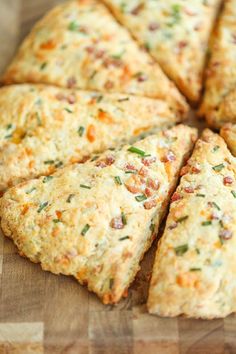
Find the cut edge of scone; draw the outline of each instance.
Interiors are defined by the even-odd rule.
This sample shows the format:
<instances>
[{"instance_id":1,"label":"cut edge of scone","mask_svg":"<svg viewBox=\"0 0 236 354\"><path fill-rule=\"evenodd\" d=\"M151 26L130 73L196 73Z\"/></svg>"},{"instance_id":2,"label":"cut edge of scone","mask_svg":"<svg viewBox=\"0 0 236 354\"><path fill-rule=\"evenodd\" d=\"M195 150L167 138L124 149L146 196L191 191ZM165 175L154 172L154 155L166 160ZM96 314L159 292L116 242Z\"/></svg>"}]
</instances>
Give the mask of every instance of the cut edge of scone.
<instances>
[{"instance_id":1,"label":"cut edge of scone","mask_svg":"<svg viewBox=\"0 0 236 354\"><path fill-rule=\"evenodd\" d=\"M195 128L191 128L187 126L179 125L164 133L159 132L160 136L172 139L168 132L171 131L178 136L181 140L175 143L175 139L171 142L173 150L176 145L175 149L178 159L174 164L175 168L171 171L168 167L173 159L173 153L170 153L169 157L162 163L170 179L167 184L168 188L165 192L158 208L153 215L148 216L147 223L143 226L148 233L145 237L140 236L136 250L136 255L132 258L128 251L126 257L129 259L128 264L125 261L120 263L119 268L115 269L114 277L110 279L110 263L104 264L104 272L108 270L105 276L106 285L103 290L100 289L101 281L100 275L95 275L95 271L89 268L76 269L76 272L71 272L65 267L50 265L48 259L45 263L41 260L48 256L42 255L33 248L31 243L34 239L33 234L30 236L30 240L27 241L27 237L22 229L22 224L27 214L28 210L34 209L34 214L33 219L36 223L38 228L37 216L43 209L46 214L47 205L41 203L38 210L34 206L34 202L40 197L29 199L30 208L23 202L17 201L23 190L29 191L29 196L33 188L44 188L44 177L19 184L19 185L8 190L1 199L0 204L1 227L6 236L11 237L17 246L20 254L25 256L35 263L41 263L42 268L57 274L73 275L81 284L87 285L88 289L96 293L102 300L105 304L116 303L126 294L127 290L134 278L140 268L139 264L144 254L151 244L153 240L153 232L157 233L159 225L165 213L171 195L177 182L179 170L186 160L192 149L197 136L197 132ZM61 170L51 176L53 178L67 175L78 167L74 165ZM138 146L142 147L142 143L150 141L155 136L150 136L139 142L135 143L133 147ZM36 240L40 241L40 237L43 237L43 221L41 221L42 225ZM97 161L103 161L103 157L109 152L105 152L93 164ZM152 229L149 224L153 219L155 220ZM82 168L92 162L85 162ZM134 150L132 155L135 155L138 150ZM129 145L123 148L126 152ZM149 211L150 205L144 208ZM28 246L31 251L26 252ZM116 152L119 154L124 150ZM80 183L77 179L75 183ZM131 198L136 197L131 194ZM46 217L50 217L49 212ZM32 255L29 253L34 250ZM19 215L22 215L19 221ZM60 217L60 213L56 214ZM88 228L84 231L88 232ZM135 249L133 244L132 249ZM111 255L109 250L108 255ZM118 185L120 183L118 178ZM157 191L157 197L159 192Z\"/></svg>"},{"instance_id":2,"label":"cut edge of scone","mask_svg":"<svg viewBox=\"0 0 236 354\"><path fill-rule=\"evenodd\" d=\"M204 163L211 165L214 159L211 154L221 153L220 161L224 161L229 167L226 172L232 175L222 178L221 183L228 187L227 193L232 200L228 202L226 208L230 209L230 203L233 204L236 197L236 184L235 180L236 172L236 162L227 147L223 139L217 134L208 129L205 129L196 144L191 157L188 161L187 165L182 168L180 182L171 200L170 210L168 215L164 232L159 242L154 263L148 298L147 307L150 314L157 315L163 317L173 317L182 316L199 319L211 319L224 317L236 311L236 297L232 305L228 299L228 306L221 308L221 303L217 304L217 299L213 299L213 293L219 291L221 282L224 283L224 278L225 274L223 271L222 277L219 281L219 286L213 286L210 280L215 278L215 273L211 276L208 284L205 278L197 277L197 273L202 273L200 268L194 262L197 256L201 255L202 250L196 242L202 239L198 234L192 239L190 238L198 226L194 224L198 217L197 212L200 210L193 205L189 207L188 199L194 194L191 193L197 193L198 200L201 201L207 196L207 183L211 186L211 179L206 180L205 185L199 185L196 191L191 184L200 182L194 176L191 181L191 175L198 176L201 172L202 167L204 171ZM230 225L233 231L228 230L222 223L219 240L216 240L215 246L221 253L221 247L224 248L224 243L233 251L232 247L236 245L228 245L227 241L236 236L236 231L235 224ZM212 170L221 177L220 172L223 164L213 165ZM215 202L207 202L214 210L220 212L220 206ZM204 220L205 215L200 227L209 227L213 221ZM180 217L181 213L185 215L186 210L190 215L193 209L193 218L188 215ZM172 236L177 226L181 227L181 231ZM183 256L189 254L189 258L180 262ZM226 279L225 286L227 292L227 282L231 281ZM201 188L205 189L205 194L201 193ZM228 291L232 292L230 286L228 282ZM235 258L231 255L231 261ZM230 190L235 188L235 192ZM204 240L207 235L206 230ZM209 254L209 263L211 258ZM188 271L185 270L189 266Z\"/></svg>"}]
</instances>

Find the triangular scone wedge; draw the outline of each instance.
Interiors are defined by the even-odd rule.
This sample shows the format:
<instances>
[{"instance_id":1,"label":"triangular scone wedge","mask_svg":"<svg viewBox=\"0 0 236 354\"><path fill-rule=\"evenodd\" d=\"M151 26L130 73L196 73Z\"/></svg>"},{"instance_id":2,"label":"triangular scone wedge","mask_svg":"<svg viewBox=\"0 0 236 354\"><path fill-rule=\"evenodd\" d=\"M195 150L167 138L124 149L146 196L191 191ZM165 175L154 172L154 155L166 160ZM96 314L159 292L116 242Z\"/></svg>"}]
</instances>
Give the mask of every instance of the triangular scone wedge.
<instances>
[{"instance_id":1,"label":"triangular scone wedge","mask_svg":"<svg viewBox=\"0 0 236 354\"><path fill-rule=\"evenodd\" d=\"M184 99L162 71L157 63L153 62L149 55L140 49L125 29L120 26L102 3L94 0L84 0L82 1L69 1L56 7L45 16L33 29L23 43L12 63L7 70L3 79L4 83L20 83L29 82L53 84L64 87L86 89L109 92L120 92L165 99L179 114L184 115L188 109Z\"/></svg>"},{"instance_id":2,"label":"triangular scone wedge","mask_svg":"<svg viewBox=\"0 0 236 354\"><path fill-rule=\"evenodd\" d=\"M137 138L140 134L149 132L153 129L163 129L176 123L180 120L164 101L143 97L113 93L107 94L82 91L74 91L50 86L30 85L12 85L0 89L0 105L1 109L0 134L0 191L25 180L54 172L56 168L84 160L93 153L101 152L109 148L113 148L132 139Z\"/></svg>"},{"instance_id":3,"label":"triangular scone wedge","mask_svg":"<svg viewBox=\"0 0 236 354\"><path fill-rule=\"evenodd\" d=\"M136 0L104 0L122 24L126 26L137 40L147 49L158 62L169 77L173 79L182 92L186 95L188 99L195 102L199 100L202 86L202 79L207 49L208 41L218 9L221 0L200 1L198 0L170 0L158 1L148 0L144 1Z\"/></svg>"},{"instance_id":4,"label":"triangular scone wedge","mask_svg":"<svg viewBox=\"0 0 236 354\"><path fill-rule=\"evenodd\" d=\"M222 127L221 132L220 130L220 135L223 137L227 144L233 155L236 156L236 124L231 124L229 123Z\"/></svg>"},{"instance_id":5,"label":"triangular scone wedge","mask_svg":"<svg viewBox=\"0 0 236 354\"><path fill-rule=\"evenodd\" d=\"M154 265L148 300L148 311L161 316L177 316L183 314L189 317L211 319L225 316L236 311L236 259L235 255L236 249L236 160L229 151L223 139L209 130L205 130L186 166L182 170L182 177L179 186L173 196L164 234L160 241Z\"/></svg>"},{"instance_id":6,"label":"triangular scone wedge","mask_svg":"<svg viewBox=\"0 0 236 354\"><path fill-rule=\"evenodd\" d=\"M139 262L150 245L162 219L166 211L169 199L177 181L180 168L189 154L196 139L196 129L181 125L168 130L150 136L136 143L132 146L128 145L119 150L107 151L99 157L83 164L75 164L60 170L54 175L28 181L8 190L1 199L0 206L1 225L4 233L13 239L20 252L34 262L40 262L44 270L74 276L80 283L88 285L89 290L93 291L106 303L116 303L122 296L134 278L139 268Z\"/></svg>"},{"instance_id":7,"label":"triangular scone wedge","mask_svg":"<svg viewBox=\"0 0 236 354\"><path fill-rule=\"evenodd\" d=\"M207 77L206 84L205 93L201 107L200 114L205 116L209 125L215 128L220 128L227 122L236 123L236 38L236 0L226 0L221 17L215 31L212 39L211 58L206 73Z\"/></svg>"}]
</instances>

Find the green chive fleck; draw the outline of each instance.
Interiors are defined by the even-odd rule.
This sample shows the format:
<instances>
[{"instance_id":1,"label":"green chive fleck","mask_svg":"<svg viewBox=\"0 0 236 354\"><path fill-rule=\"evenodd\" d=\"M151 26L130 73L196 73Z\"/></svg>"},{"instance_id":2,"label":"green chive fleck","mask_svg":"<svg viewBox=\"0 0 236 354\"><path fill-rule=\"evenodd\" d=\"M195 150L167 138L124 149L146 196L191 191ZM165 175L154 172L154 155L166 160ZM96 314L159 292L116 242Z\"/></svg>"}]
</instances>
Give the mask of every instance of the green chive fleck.
<instances>
[{"instance_id":1,"label":"green chive fleck","mask_svg":"<svg viewBox=\"0 0 236 354\"><path fill-rule=\"evenodd\" d=\"M80 184L80 187L86 189L91 189L91 187L83 184Z\"/></svg>"},{"instance_id":2,"label":"green chive fleck","mask_svg":"<svg viewBox=\"0 0 236 354\"><path fill-rule=\"evenodd\" d=\"M27 193L25 194L30 194L35 190L37 189L34 187L33 187L25 192Z\"/></svg>"},{"instance_id":3,"label":"green chive fleck","mask_svg":"<svg viewBox=\"0 0 236 354\"><path fill-rule=\"evenodd\" d=\"M63 222L59 219L53 219L53 222L56 223L61 223Z\"/></svg>"},{"instance_id":4,"label":"green chive fleck","mask_svg":"<svg viewBox=\"0 0 236 354\"><path fill-rule=\"evenodd\" d=\"M215 171L218 172L219 172L225 167L223 163L218 165L217 165L211 168Z\"/></svg>"},{"instance_id":5,"label":"green chive fleck","mask_svg":"<svg viewBox=\"0 0 236 354\"><path fill-rule=\"evenodd\" d=\"M40 204L38 209L37 212L40 213L48 204L48 202L44 202Z\"/></svg>"},{"instance_id":6,"label":"green chive fleck","mask_svg":"<svg viewBox=\"0 0 236 354\"><path fill-rule=\"evenodd\" d=\"M121 216L123 225L127 225L127 219L125 214L124 213L123 211L121 214Z\"/></svg>"},{"instance_id":7,"label":"green chive fleck","mask_svg":"<svg viewBox=\"0 0 236 354\"><path fill-rule=\"evenodd\" d=\"M129 170L124 172L126 173L124 174L135 174L138 172L133 170Z\"/></svg>"},{"instance_id":8,"label":"green chive fleck","mask_svg":"<svg viewBox=\"0 0 236 354\"><path fill-rule=\"evenodd\" d=\"M190 268L190 271L201 271L201 268Z\"/></svg>"},{"instance_id":9,"label":"green chive fleck","mask_svg":"<svg viewBox=\"0 0 236 354\"><path fill-rule=\"evenodd\" d=\"M85 129L83 126L80 126L78 130L78 133L80 137L82 137L84 133Z\"/></svg>"},{"instance_id":10,"label":"green chive fleck","mask_svg":"<svg viewBox=\"0 0 236 354\"><path fill-rule=\"evenodd\" d=\"M205 221L200 224L203 226L207 226L212 225L212 221Z\"/></svg>"},{"instance_id":11,"label":"green chive fleck","mask_svg":"<svg viewBox=\"0 0 236 354\"><path fill-rule=\"evenodd\" d=\"M115 176L114 178L116 183L119 185L122 185L122 182L119 176Z\"/></svg>"},{"instance_id":12,"label":"green chive fleck","mask_svg":"<svg viewBox=\"0 0 236 354\"><path fill-rule=\"evenodd\" d=\"M9 124L6 126L6 130L8 130L12 129L13 125L12 124Z\"/></svg>"},{"instance_id":13,"label":"green chive fleck","mask_svg":"<svg viewBox=\"0 0 236 354\"><path fill-rule=\"evenodd\" d=\"M196 196L199 197L205 198L205 194L203 194L197 193Z\"/></svg>"},{"instance_id":14,"label":"green chive fleck","mask_svg":"<svg viewBox=\"0 0 236 354\"><path fill-rule=\"evenodd\" d=\"M63 164L63 162L61 161L59 161L55 163L55 167L58 168L62 166Z\"/></svg>"},{"instance_id":15,"label":"green chive fleck","mask_svg":"<svg viewBox=\"0 0 236 354\"><path fill-rule=\"evenodd\" d=\"M122 240L130 239L130 236L125 236L120 238L119 237L119 241L124 241Z\"/></svg>"},{"instance_id":16,"label":"green chive fleck","mask_svg":"<svg viewBox=\"0 0 236 354\"><path fill-rule=\"evenodd\" d=\"M231 193L232 194L235 199L236 197L236 191L232 190Z\"/></svg>"},{"instance_id":17,"label":"green chive fleck","mask_svg":"<svg viewBox=\"0 0 236 354\"><path fill-rule=\"evenodd\" d=\"M74 194L70 194L67 199L66 201L67 203L71 203L72 198L76 195Z\"/></svg>"},{"instance_id":18,"label":"green chive fleck","mask_svg":"<svg viewBox=\"0 0 236 354\"><path fill-rule=\"evenodd\" d=\"M130 152L135 153L143 157L147 154L144 152L144 151L137 148L133 146L132 146L127 150Z\"/></svg>"},{"instance_id":19,"label":"green chive fleck","mask_svg":"<svg viewBox=\"0 0 236 354\"><path fill-rule=\"evenodd\" d=\"M86 224L82 230L81 233L82 236L86 236L85 235L88 231L90 229L90 225L88 224Z\"/></svg>"},{"instance_id":20,"label":"green chive fleck","mask_svg":"<svg viewBox=\"0 0 236 354\"><path fill-rule=\"evenodd\" d=\"M152 233L154 233L155 229L155 224L153 223L151 223L149 227L149 228Z\"/></svg>"},{"instance_id":21,"label":"green chive fleck","mask_svg":"<svg viewBox=\"0 0 236 354\"><path fill-rule=\"evenodd\" d=\"M45 163L43 164L54 164L54 160L47 160L43 162Z\"/></svg>"},{"instance_id":22,"label":"green chive fleck","mask_svg":"<svg viewBox=\"0 0 236 354\"><path fill-rule=\"evenodd\" d=\"M109 281L109 288L112 289L114 283L114 279L111 278Z\"/></svg>"},{"instance_id":23,"label":"green chive fleck","mask_svg":"<svg viewBox=\"0 0 236 354\"><path fill-rule=\"evenodd\" d=\"M212 202L212 204L217 210L221 210L221 208L214 202Z\"/></svg>"},{"instance_id":24,"label":"green chive fleck","mask_svg":"<svg viewBox=\"0 0 236 354\"><path fill-rule=\"evenodd\" d=\"M195 249L197 254L198 254L199 256L200 252L199 248L197 248Z\"/></svg>"},{"instance_id":25,"label":"green chive fleck","mask_svg":"<svg viewBox=\"0 0 236 354\"><path fill-rule=\"evenodd\" d=\"M182 217L181 217L176 220L176 222L180 223L188 219L189 216L187 215Z\"/></svg>"},{"instance_id":26,"label":"green chive fleck","mask_svg":"<svg viewBox=\"0 0 236 354\"><path fill-rule=\"evenodd\" d=\"M147 199L147 197L143 194L141 195L139 195L135 197L136 201L141 202Z\"/></svg>"},{"instance_id":27,"label":"green chive fleck","mask_svg":"<svg viewBox=\"0 0 236 354\"><path fill-rule=\"evenodd\" d=\"M129 101L129 97L124 97L126 98L122 98L118 99L118 102L122 102Z\"/></svg>"},{"instance_id":28,"label":"green chive fleck","mask_svg":"<svg viewBox=\"0 0 236 354\"><path fill-rule=\"evenodd\" d=\"M70 24L68 26L68 30L73 31L77 31L79 27L79 25L74 21L70 22Z\"/></svg>"},{"instance_id":29,"label":"green chive fleck","mask_svg":"<svg viewBox=\"0 0 236 354\"><path fill-rule=\"evenodd\" d=\"M45 176L43 179L43 183L47 183L49 181L53 179L53 176Z\"/></svg>"},{"instance_id":30,"label":"green chive fleck","mask_svg":"<svg viewBox=\"0 0 236 354\"><path fill-rule=\"evenodd\" d=\"M66 108L63 109L69 113L73 113L73 111L66 107Z\"/></svg>"},{"instance_id":31,"label":"green chive fleck","mask_svg":"<svg viewBox=\"0 0 236 354\"><path fill-rule=\"evenodd\" d=\"M216 145L213 149L213 152L217 152L215 151L219 150L220 146Z\"/></svg>"},{"instance_id":32,"label":"green chive fleck","mask_svg":"<svg viewBox=\"0 0 236 354\"><path fill-rule=\"evenodd\" d=\"M38 126L42 126L42 121L40 116L38 112L36 112L36 117Z\"/></svg>"},{"instance_id":33,"label":"green chive fleck","mask_svg":"<svg viewBox=\"0 0 236 354\"><path fill-rule=\"evenodd\" d=\"M104 96L100 95L99 96L98 95L96 99L97 103L100 103L102 101L103 97Z\"/></svg>"},{"instance_id":34,"label":"green chive fleck","mask_svg":"<svg viewBox=\"0 0 236 354\"><path fill-rule=\"evenodd\" d=\"M46 69L44 68L47 66L47 62L43 62L40 67L40 70Z\"/></svg>"},{"instance_id":35,"label":"green chive fleck","mask_svg":"<svg viewBox=\"0 0 236 354\"><path fill-rule=\"evenodd\" d=\"M184 244L182 245L181 245L177 247L174 248L175 252L177 256L181 256L188 251L188 244Z\"/></svg>"}]
</instances>

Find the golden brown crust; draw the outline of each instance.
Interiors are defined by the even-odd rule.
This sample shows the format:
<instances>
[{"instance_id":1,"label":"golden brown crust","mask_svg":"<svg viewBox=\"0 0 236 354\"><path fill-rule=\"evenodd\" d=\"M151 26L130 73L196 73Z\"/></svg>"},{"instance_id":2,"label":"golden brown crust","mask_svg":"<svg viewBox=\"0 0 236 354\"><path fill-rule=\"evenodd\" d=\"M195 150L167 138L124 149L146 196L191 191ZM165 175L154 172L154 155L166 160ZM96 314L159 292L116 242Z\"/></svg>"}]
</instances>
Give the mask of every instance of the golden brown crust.
<instances>
[{"instance_id":1,"label":"golden brown crust","mask_svg":"<svg viewBox=\"0 0 236 354\"><path fill-rule=\"evenodd\" d=\"M223 137L227 144L233 155L236 156L236 124L234 125L229 123L225 125L221 128L220 135Z\"/></svg>"},{"instance_id":2,"label":"golden brown crust","mask_svg":"<svg viewBox=\"0 0 236 354\"><path fill-rule=\"evenodd\" d=\"M2 77L5 84L27 82L52 84L64 87L86 89L107 92L119 92L164 99L168 101L171 107L180 115L185 115L188 109L185 100L161 70L158 64L153 62L149 55L140 49L126 30L119 25L101 2L93 0L86 0L80 1L72 0L56 7L52 10L34 27L21 46L15 58Z\"/></svg>"},{"instance_id":3,"label":"golden brown crust","mask_svg":"<svg viewBox=\"0 0 236 354\"><path fill-rule=\"evenodd\" d=\"M200 115L204 115L209 125L215 128L219 129L227 122L236 122L236 88L236 66L235 62L236 52L236 41L235 37L236 29L236 0L226 0L224 3L224 8L213 36L211 50L211 58L206 73L207 78L204 98L200 110Z\"/></svg>"},{"instance_id":4,"label":"golden brown crust","mask_svg":"<svg viewBox=\"0 0 236 354\"><path fill-rule=\"evenodd\" d=\"M93 291L106 303L117 303L130 284L139 269L139 263L144 253L150 245L164 215L171 194L176 185L180 168L189 154L196 139L196 130L186 126L177 126L171 129L148 137L138 142L133 146L124 146L121 150L107 151L95 160L88 161L83 164L75 164L60 170L51 176L25 182L8 190L1 199L0 206L1 226L6 236L12 237L20 252L34 262L40 262L43 269L59 274L73 275L80 283L88 285L89 290Z\"/></svg>"},{"instance_id":5,"label":"golden brown crust","mask_svg":"<svg viewBox=\"0 0 236 354\"><path fill-rule=\"evenodd\" d=\"M235 256L236 238L236 160L230 153L223 139L209 130L205 130L201 139L198 140L193 153L187 164L182 170L182 177L179 186L173 196L164 234L159 244L154 265L148 301L148 308L150 313L171 317L184 314L189 317L212 319L210 318L224 317L231 313L236 311L236 285L235 278L236 260Z\"/></svg>"},{"instance_id":6,"label":"golden brown crust","mask_svg":"<svg viewBox=\"0 0 236 354\"><path fill-rule=\"evenodd\" d=\"M128 28L133 35L142 45L146 47L151 54L158 62L169 77L173 79L182 92L186 95L188 99L194 102L199 100L202 87L202 77L205 61L208 41L212 28L221 0L212 0L208 1L190 0L186 2L185 0L177 0L156 1L148 0L141 2L138 0L104 0L122 24Z\"/></svg>"}]
</instances>

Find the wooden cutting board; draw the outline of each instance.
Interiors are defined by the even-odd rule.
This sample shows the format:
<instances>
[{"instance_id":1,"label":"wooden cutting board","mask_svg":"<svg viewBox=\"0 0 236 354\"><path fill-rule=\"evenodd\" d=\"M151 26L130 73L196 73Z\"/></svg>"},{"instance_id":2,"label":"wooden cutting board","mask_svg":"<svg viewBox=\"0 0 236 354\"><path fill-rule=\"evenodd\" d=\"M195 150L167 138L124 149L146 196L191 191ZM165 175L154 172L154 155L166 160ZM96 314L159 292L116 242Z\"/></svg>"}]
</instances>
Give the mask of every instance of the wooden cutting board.
<instances>
[{"instance_id":1,"label":"wooden cutting board","mask_svg":"<svg viewBox=\"0 0 236 354\"><path fill-rule=\"evenodd\" d=\"M67 354L221 354L231 354L236 353L236 316L231 316L223 320L202 321L181 318L175 319L165 319L152 316L147 314L146 303L149 279L156 247L156 242L146 255L142 263L142 269L138 274L129 292L129 296L116 306L105 306L93 295L71 278L63 276L57 276L42 271L39 265L35 265L17 255L17 251L12 242L0 235L0 354L12 353L16 354L52 354L56 353ZM20 42L35 22L39 18L50 8L61 1L55 0L0 0L0 73L4 70Z\"/></svg>"}]
</instances>

